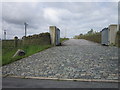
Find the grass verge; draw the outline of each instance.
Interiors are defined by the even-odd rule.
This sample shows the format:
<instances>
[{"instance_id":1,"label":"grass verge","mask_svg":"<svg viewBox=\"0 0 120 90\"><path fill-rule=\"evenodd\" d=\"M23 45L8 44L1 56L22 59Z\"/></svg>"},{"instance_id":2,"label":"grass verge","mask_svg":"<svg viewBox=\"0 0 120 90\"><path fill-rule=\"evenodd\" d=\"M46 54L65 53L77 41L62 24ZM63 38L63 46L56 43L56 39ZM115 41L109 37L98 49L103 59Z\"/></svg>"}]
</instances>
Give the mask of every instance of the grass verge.
<instances>
[{"instance_id":1,"label":"grass verge","mask_svg":"<svg viewBox=\"0 0 120 90\"><path fill-rule=\"evenodd\" d=\"M30 45L28 46L24 46L15 48L11 47L10 49L10 47L2 48L2 65L5 65L20 59L26 57L30 56L31 55L44 50L53 46L49 45ZM18 49L20 49L24 50L26 54L24 55L26 56L17 56L13 58L13 56Z\"/></svg>"}]
</instances>

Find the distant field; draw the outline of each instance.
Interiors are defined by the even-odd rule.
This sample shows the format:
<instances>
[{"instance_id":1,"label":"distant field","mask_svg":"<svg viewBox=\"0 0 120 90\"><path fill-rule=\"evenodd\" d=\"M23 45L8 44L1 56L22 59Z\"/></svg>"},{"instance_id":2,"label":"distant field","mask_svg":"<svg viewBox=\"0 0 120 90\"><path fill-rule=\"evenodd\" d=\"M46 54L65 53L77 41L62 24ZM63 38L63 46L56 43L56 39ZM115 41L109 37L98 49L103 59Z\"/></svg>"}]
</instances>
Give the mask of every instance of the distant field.
<instances>
[{"instance_id":1,"label":"distant field","mask_svg":"<svg viewBox=\"0 0 120 90\"><path fill-rule=\"evenodd\" d=\"M89 40L94 42L101 43L101 33L91 33L93 34L88 34L76 36L75 38L78 39L84 39Z\"/></svg>"},{"instance_id":2,"label":"distant field","mask_svg":"<svg viewBox=\"0 0 120 90\"><path fill-rule=\"evenodd\" d=\"M62 42L66 40L69 40L69 38L60 38L60 42Z\"/></svg>"},{"instance_id":3,"label":"distant field","mask_svg":"<svg viewBox=\"0 0 120 90\"><path fill-rule=\"evenodd\" d=\"M30 45L28 46L24 46L15 48L13 47L8 47L2 48L2 65L8 64L12 62L20 59L31 55L46 49L51 47L51 45ZM25 51L26 55L24 56L17 56L13 58L13 56L18 49L21 49Z\"/></svg>"}]
</instances>

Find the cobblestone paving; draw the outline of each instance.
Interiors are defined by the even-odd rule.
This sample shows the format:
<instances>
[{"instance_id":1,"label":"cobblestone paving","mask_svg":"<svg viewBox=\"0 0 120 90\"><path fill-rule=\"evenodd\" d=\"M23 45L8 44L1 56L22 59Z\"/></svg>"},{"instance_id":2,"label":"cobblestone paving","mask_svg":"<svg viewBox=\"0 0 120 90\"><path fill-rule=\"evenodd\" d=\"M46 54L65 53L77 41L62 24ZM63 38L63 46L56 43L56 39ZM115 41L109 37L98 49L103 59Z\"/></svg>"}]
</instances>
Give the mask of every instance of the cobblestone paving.
<instances>
[{"instance_id":1,"label":"cobblestone paving","mask_svg":"<svg viewBox=\"0 0 120 90\"><path fill-rule=\"evenodd\" d=\"M67 45L67 43L65 42L69 42L69 41L64 42L67 46L64 46L53 47L41 52L15 62L5 66L3 66L2 70L3 75L9 74L7 75L24 76L45 77L55 78L72 79L93 79L112 80L117 80L118 78L118 48L116 47L111 47L103 46L96 44L90 42L90 46L89 44L88 46L89 42L85 41L83 42L87 42L87 43L80 45L69 45L71 44ZM73 41L75 40L70 41L71 43ZM81 41L83 41L82 39Z\"/></svg>"}]
</instances>

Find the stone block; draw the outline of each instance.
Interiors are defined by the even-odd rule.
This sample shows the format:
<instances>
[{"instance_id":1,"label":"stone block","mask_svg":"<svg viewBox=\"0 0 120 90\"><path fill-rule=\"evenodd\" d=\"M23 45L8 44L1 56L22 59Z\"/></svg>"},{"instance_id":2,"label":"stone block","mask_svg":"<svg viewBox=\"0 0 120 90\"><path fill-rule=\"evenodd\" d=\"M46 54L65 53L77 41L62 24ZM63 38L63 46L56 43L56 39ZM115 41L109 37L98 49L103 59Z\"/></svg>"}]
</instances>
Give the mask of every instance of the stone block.
<instances>
[{"instance_id":1,"label":"stone block","mask_svg":"<svg viewBox=\"0 0 120 90\"><path fill-rule=\"evenodd\" d=\"M13 57L18 56L24 56L25 54L24 50L18 49L16 53L15 53Z\"/></svg>"}]
</instances>

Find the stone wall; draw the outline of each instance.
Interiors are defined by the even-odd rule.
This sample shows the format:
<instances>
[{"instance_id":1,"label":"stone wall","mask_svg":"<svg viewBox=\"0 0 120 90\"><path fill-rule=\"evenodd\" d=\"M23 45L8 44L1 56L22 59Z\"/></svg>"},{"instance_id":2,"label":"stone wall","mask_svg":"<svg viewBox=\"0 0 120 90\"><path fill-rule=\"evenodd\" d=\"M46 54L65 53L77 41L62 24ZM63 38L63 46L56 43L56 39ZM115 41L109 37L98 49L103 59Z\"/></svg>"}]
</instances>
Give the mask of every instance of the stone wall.
<instances>
[{"instance_id":1,"label":"stone wall","mask_svg":"<svg viewBox=\"0 0 120 90\"><path fill-rule=\"evenodd\" d=\"M6 48L7 47L11 48L15 47L15 40L13 39L9 40L2 40L2 48ZM18 39L18 46L19 48L22 44L22 40Z\"/></svg>"},{"instance_id":2,"label":"stone wall","mask_svg":"<svg viewBox=\"0 0 120 90\"><path fill-rule=\"evenodd\" d=\"M23 45L44 45L51 44L50 38L50 34L48 33L42 33L40 34L36 35L38 34L26 37L23 37Z\"/></svg>"},{"instance_id":3,"label":"stone wall","mask_svg":"<svg viewBox=\"0 0 120 90\"><path fill-rule=\"evenodd\" d=\"M50 38L50 34L48 33L40 33L42 34L30 35L32 36L23 37L22 39L18 39L17 41L17 47L22 47L24 45L46 45L51 44ZM15 39L10 39L12 40L2 40L2 48L9 47L11 48L16 47L16 44Z\"/></svg>"}]
</instances>

